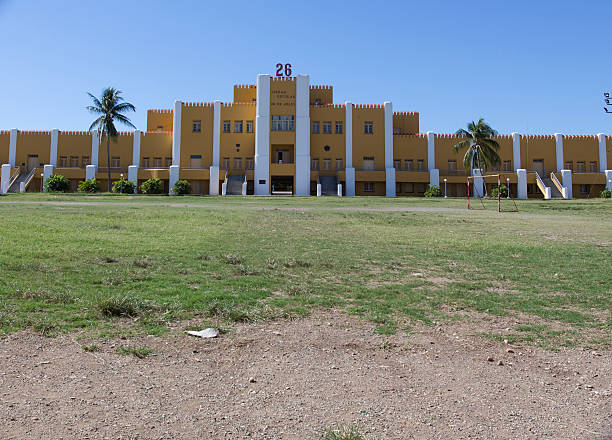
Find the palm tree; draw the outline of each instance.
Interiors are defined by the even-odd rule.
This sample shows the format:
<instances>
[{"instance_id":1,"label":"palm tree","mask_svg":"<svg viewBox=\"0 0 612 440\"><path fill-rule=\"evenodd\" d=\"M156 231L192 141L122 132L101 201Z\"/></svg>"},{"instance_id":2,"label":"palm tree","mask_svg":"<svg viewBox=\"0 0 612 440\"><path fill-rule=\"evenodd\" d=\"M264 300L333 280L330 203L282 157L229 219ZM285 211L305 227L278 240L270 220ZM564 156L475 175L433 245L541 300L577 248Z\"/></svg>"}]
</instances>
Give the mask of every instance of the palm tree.
<instances>
[{"instance_id":1,"label":"palm tree","mask_svg":"<svg viewBox=\"0 0 612 440\"><path fill-rule=\"evenodd\" d=\"M121 95L121 91L111 87L104 89L100 98L96 97L90 93L88 93L92 100L94 105L87 106L87 110L100 116L92 122L89 128L89 132L95 128L100 132L99 142L102 142L102 137L106 135L107 157L108 191L111 192L110 153L110 138L116 139L118 134L115 124L115 120L134 129L136 128L129 119L122 114L128 111L135 111L135 107L131 103L125 102Z\"/></svg>"},{"instance_id":2,"label":"palm tree","mask_svg":"<svg viewBox=\"0 0 612 440\"><path fill-rule=\"evenodd\" d=\"M453 145L453 152L458 153L466 147L468 147L463 159L464 168L467 170L480 169L482 174L490 167L498 166L501 160L498 154L499 146L498 142L491 138L498 133L485 122L483 118L480 118L477 123L473 122L467 123L467 130L463 129L457 130L456 135L467 138Z\"/></svg>"}]
</instances>

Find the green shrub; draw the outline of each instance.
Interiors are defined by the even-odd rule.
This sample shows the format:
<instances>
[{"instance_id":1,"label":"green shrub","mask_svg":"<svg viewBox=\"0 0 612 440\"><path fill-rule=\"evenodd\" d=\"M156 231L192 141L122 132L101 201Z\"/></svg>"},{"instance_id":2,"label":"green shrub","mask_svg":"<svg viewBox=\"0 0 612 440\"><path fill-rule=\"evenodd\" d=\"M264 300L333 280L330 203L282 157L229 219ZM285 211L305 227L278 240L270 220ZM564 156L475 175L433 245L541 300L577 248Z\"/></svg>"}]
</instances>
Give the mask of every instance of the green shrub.
<instances>
[{"instance_id":1,"label":"green shrub","mask_svg":"<svg viewBox=\"0 0 612 440\"><path fill-rule=\"evenodd\" d=\"M505 197L504 198L508 196L508 189L505 184L504 186L503 183L500 187L501 191L501 197ZM491 197L496 198L498 197L498 189L499 188L495 187L491 189Z\"/></svg>"},{"instance_id":2,"label":"green shrub","mask_svg":"<svg viewBox=\"0 0 612 440\"><path fill-rule=\"evenodd\" d=\"M163 182L158 178L153 178L149 179L142 183L140 189L143 194L163 194Z\"/></svg>"},{"instance_id":3,"label":"green shrub","mask_svg":"<svg viewBox=\"0 0 612 440\"><path fill-rule=\"evenodd\" d=\"M126 180L121 180L113 182L112 191L114 193L133 194L136 186L135 182Z\"/></svg>"},{"instance_id":4,"label":"green shrub","mask_svg":"<svg viewBox=\"0 0 612 440\"><path fill-rule=\"evenodd\" d=\"M79 192L89 193L93 193L101 191L100 190L99 182L94 178L82 181L79 182L78 189Z\"/></svg>"},{"instance_id":5,"label":"green shrub","mask_svg":"<svg viewBox=\"0 0 612 440\"><path fill-rule=\"evenodd\" d=\"M426 198L427 197L442 197L442 193L440 187L438 186L433 186L429 185L424 194Z\"/></svg>"},{"instance_id":6,"label":"green shrub","mask_svg":"<svg viewBox=\"0 0 612 440\"><path fill-rule=\"evenodd\" d=\"M602 198L612 198L612 191L609 189L605 189L601 191L600 196Z\"/></svg>"},{"instance_id":7,"label":"green shrub","mask_svg":"<svg viewBox=\"0 0 612 440\"><path fill-rule=\"evenodd\" d=\"M45 192L66 192L68 189L70 181L66 177L62 175L51 175L47 180L44 186Z\"/></svg>"},{"instance_id":8,"label":"green shrub","mask_svg":"<svg viewBox=\"0 0 612 440\"><path fill-rule=\"evenodd\" d=\"M181 195L190 194L192 189L191 185L188 181L184 180L179 180L174 184L173 189L173 194L176 195Z\"/></svg>"}]
</instances>

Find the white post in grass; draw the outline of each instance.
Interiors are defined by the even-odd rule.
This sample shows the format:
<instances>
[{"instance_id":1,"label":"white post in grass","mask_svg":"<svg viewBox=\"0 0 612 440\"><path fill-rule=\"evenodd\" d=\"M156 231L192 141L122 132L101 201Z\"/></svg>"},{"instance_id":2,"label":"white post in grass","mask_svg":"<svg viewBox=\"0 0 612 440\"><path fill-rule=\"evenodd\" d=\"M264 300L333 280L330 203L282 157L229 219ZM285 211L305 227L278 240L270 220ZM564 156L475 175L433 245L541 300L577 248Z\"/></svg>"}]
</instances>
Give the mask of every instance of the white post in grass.
<instances>
[{"instance_id":1,"label":"white post in grass","mask_svg":"<svg viewBox=\"0 0 612 440\"><path fill-rule=\"evenodd\" d=\"M517 169L517 199L528 199L527 190L527 173L526 169Z\"/></svg>"},{"instance_id":2,"label":"white post in grass","mask_svg":"<svg viewBox=\"0 0 612 440\"><path fill-rule=\"evenodd\" d=\"M174 188L173 190L174 185L179 179L179 166L177 165L172 165L171 167L170 165L169 176L169 194L172 195L174 194Z\"/></svg>"},{"instance_id":3,"label":"white post in grass","mask_svg":"<svg viewBox=\"0 0 612 440\"><path fill-rule=\"evenodd\" d=\"M222 191L221 195L224 196L226 196L227 192L227 184L228 183L224 182L222 184Z\"/></svg>"},{"instance_id":4,"label":"white post in grass","mask_svg":"<svg viewBox=\"0 0 612 440\"><path fill-rule=\"evenodd\" d=\"M1 170L0 185L0 193L7 193L9 188L10 179L11 165L9 164L2 164Z\"/></svg>"},{"instance_id":5,"label":"white post in grass","mask_svg":"<svg viewBox=\"0 0 612 440\"><path fill-rule=\"evenodd\" d=\"M138 185L138 166L136 165L130 165L132 166L128 166L128 180L132 182L134 182L134 194L137 194L138 190L137 191Z\"/></svg>"},{"instance_id":6,"label":"white post in grass","mask_svg":"<svg viewBox=\"0 0 612 440\"><path fill-rule=\"evenodd\" d=\"M321 197L322 193L322 185L318 183L316 189L316 195L317 197Z\"/></svg>"},{"instance_id":7,"label":"white post in grass","mask_svg":"<svg viewBox=\"0 0 612 440\"><path fill-rule=\"evenodd\" d=\"M247 182L243 182L242 185L241 195L244 196L248 195L247 194Z\"/></svg>"},{"instance_id":8,"label":"white post in grass","mask_svg":"<svg viewBox=\"0 0 612 440\"><path fill-rule=\"evenodd\" d=\"M568 169L564 169L562 170L561 171L562 179L562 183L563 187L565 190L564 198L567 199L572 199L573 197L572 184L572 171Z\"/></svg>"},{"instance_id":9,"label":"white post in grass","mask_svg":"<svg viewBox=\"0 0 612 440\"><path fill-rule=\"evenodd\" d=\"M342 188L342 184L339 183L337 186L337 195L338 197L342 197L343 193L342 195L343 190Z\"/></svg>"}]
</instances>

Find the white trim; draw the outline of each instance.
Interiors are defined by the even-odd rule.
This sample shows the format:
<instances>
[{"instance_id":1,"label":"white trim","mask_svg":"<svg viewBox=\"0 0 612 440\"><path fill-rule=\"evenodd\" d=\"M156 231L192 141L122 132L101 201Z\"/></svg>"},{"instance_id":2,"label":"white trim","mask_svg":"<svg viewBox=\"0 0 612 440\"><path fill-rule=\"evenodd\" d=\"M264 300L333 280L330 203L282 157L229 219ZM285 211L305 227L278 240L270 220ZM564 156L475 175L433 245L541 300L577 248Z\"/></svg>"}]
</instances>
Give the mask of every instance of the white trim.
<instances>
[{"instance_id":1,"label":"white trim","mask_svg":"<svg viewBox=\"0 0 612 440\"><path fill-rule=\"evenodd\" d=\"M386 197L396 197L396 181L395 168L391 167L385 169Z\"/></svg>"},{"instance_id":2,"label":"white trim","mask_svg":"<svg viewBox=\"0 0 612 440\"><path fill-rule=\"evenodd\" d=\"M612 178L612 170L606 170L604 171L605 177L605 184L607 189L612 190L612 182L611 184Z\"/></svg>"},{"instance_id":3,"label":"white trim","mask_svg":"<svg viewBox=\"0 0 612 440\"><path fill-rule=\"evenodd\" d=\"M221 126L221 101L215 100L213 106L213 147L212 162L212 166L219 167L220 159L220 148Z\"/></svg>"},{"instance_id":4,"label":"white trim","mask_svg":"<svg viewBox=\"0 0 612 440\"><path fill-rule=\"evenodd\" d=\"M0 174L0 193L7 193L9 188L11 169L11 168L10 164L2 164Z\"/></svg>"},{"instance_id":5,"label":"white trim","mask_svg":"<svg viewBox=\"0 0 612 440\"><path fill-rule=\"evenodd\" d=\"M598 140L599 160L600 172L605 173L608 167L607 161L606 142L606 135L602 133L597 134Z\"/></svg>"},{"instance_id":6,"label":"white trim","mask_svg":"<svg viewBox=\"0 0 612 440\"><path fill-rule=\"evenodd\" d=\"M86 175L85 179L88 180L94 179L96 174L96 166L92 164L86 166Z\"/></svg>"},{"instance_id":7,"label":"white trim","mask_svg":"<svg viewBox=\"0 0 612 440\"><path fill-rule=\"evenodd\" d=\"M53 167L57 167L58 151L58 146L59 130L57 129L52 129L51 133L50 154L49 158L50 156L49 164L53 166Z\"/></svg>"},{"instance_id":8,"label":"white trim","mask_svg":"<svg viewBox=\"0 0 612 440\"><path fill-rule=\"evenodd\" d=\"M345 168L353 168L353 137L352 116L353 104L348 100L345 104Z\"/></svg>"},{"instance_id":9,"label":"white trim","mask_svg":"<svg viewBox=\"0 0 612 440\"><path fill-rule=\"evenodd\" d=\"M136 166L137 170L140 165L140 156L141 136L142 132L139 130L135 130L134 132L133 143L133 154L132 165Z\"/></svg>"},{"instance_id":10,"label":"white trim","mask_svg":"<svg viewBox=\"0 0 612 440\"><path fill-rule=\"evenodd\" d=\"M177 100L176 100L174 105L173 122L173 128L172 151L172 165L180 166L181 139L181 132L182 110L182 102Z\"/></svg>"},{"instance_id":11,"label":"white trim","mask_svg":"<svg viewBox=\"0 0 612 440\"><path fill-rule=\"evenodd\" d=\"M255 195L270 195L269 169L270 159L270 76L266 74L258 74L257 79L256 122L255 133L255 153L254 160L255 164L254 177L254 185ZM259 183L260 180L265 182L262 184Z\"/></svg>"},{"instance_id":12,"label":"white trim","mask_svg":"<svg viewBox=\"0 0 612 440\"><path fill-rule=\"evenodd\" d=\"M572 199L573 197L572 184L572 174L571 170L567 169L563 169L561 172L562 180L562 185L565 190L564 198L568 199Z\"/></svg>"},{"instance_id":13,"label":"white trim","mask_svg":"<svg viewBox=\"0 0 612 440\"><path fill-rule=\"evenodd\" d=\"M517 199L528 199L527 188L527 173L526 169L518 169L516 173L517 173Z\"/></svg>"},{"instance_id":14,"label":"white trim","mask_svg":"<svg viewBox=\"0 0 612 440\"><path fill-rule=\"evenodd\" d=\"M43 189L47 180L53 173L54 168L53 165L49 165L51 164L47 165L44 165L43 170ZM44 193L44 188L43 191Z\"/></svg>"},{"instance_id":15,"label":"white trim","mask_svg":"<svg viewBox=\"0 0 612 440\"><path fill-rule=\"evenodd\" d=\"M564 162L563 141L563 134L559 133L555 133L556 154L556 158L557 172L561 172L564 166Z\"/></svg>"},{"instance_id":16,"label":"white trim","mask_svg":"<svg viewBox=\"0 0 612 440\"><path fill-rule=\"evenodd\" d=\"M430 175L429 186L431 187L435 186L440 187L439 169L433 169L429 170Z\"/></svg>"},{"instance_id":17,"label":"white trim","mask_svg":"<svg viewBox=\"0 0 612 440\"><path fill-rule=\"evenodd\" d=\"M16 156L16 148L17 144L18 130L16 129L11 129L10 133L9 144L9 164L11 168L15 168Z\"/></svg>"},{"instance_id":18,"label":"white trim","mask_svg":"<svg viewBox=\"0 0 612 440\"><path fill-rule=\"evenodd\" d=\"M92 132L91 155L91 163L95 168L96 171L98 167L99 155L99 134L98 130L93 130Z\"/></svg>"},{"instance_id":19,"label":"white trim","mask_svg":"<svg viewBox=\"0 0 612 440\"><path fill-rule=\"evenodd\" d=\"M132 166L128 166L128 181L134 182L135 183L134 190L135 195L138 191L138 168L140 168L136 165L130 165Z\"/></svg>"},{"instance_id":20,"label":"white trim","mask_svg":"<svg viewBox=\"0 0 612 440\"><path fill-rule=\"evenodd\" d=\"M296 157L295 163L296 167L295 176L295 195L302 196L310 196L310 142L309 89L309 75L298 75L295 82L296 92L296 114L295 137L296 135L295 148Z\"/></svg>"},{"instance_id":21,"label":"white trim","mask_svg":"<svg viewBox=\"0 0 612 440\"><path fill-rule=\"evenodd\" d=\"M174 194L173 187L175 183L179 180L179 165L173 165L169 167L169 194L172 195Z\"/></svg>"},{"instance_id":22,"label":"white trim","mask_svg":"<svg viewBox=\"0 0 612 440\"><path fill-rule=\"evenodd\" d=\"M388 102L384 102L384 139L385 169L394 168L393 165L394 154L393 147L393 108L391 102L387 101Z\"/></svg>"},{"instance_id":23,"label":"white trim","mask_svg":"<svg viewBox=\"0 0 612 440\"><path fill-rule=\"evenodd\" d=\"M436 169L435 162L435 134L429 130L426 134L427 136L427 154L428 170L430 171Z\"/></svg>"},{"instance_id":24,"label":"white trim","mask_svg":"<svg viewBox=\"0 0 612 440\"><path fill-rule=\"evenodd\" d=\"M209 195L219 195L219 167L217 166L211 166L209 169Z\"/></svg>"},{"instance_id":25,"label":"white trim","mask_svg":"<svg viewBox=\"0 0 612 440\"><path fill-rule=\"evenodd\" d=\"M515 132L512 133L513 151L513 167L515 172L521 168L521 153L520 134Z\"/></svg>"},{"instance_id":26,"label":"white trim","mask_svg":"<svg viewBox=\"0 0 612 440\"><path fill-rule=\"evenodd\" d=\"M349 197L354 197L355 195L355 168L351 167L349 168L345 168L345 176L346 196Z\"/></svg>"}]
</instances>

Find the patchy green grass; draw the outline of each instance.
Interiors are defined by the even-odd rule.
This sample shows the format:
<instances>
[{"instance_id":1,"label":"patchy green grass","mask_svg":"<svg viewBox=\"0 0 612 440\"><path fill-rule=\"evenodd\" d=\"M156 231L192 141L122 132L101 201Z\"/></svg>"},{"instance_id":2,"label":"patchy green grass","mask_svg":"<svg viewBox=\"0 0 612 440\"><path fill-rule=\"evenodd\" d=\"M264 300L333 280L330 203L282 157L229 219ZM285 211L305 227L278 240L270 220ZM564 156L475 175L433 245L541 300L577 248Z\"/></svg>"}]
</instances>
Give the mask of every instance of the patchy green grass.
<instances>
[{"instance_id":1,"label":"patchy green grass","mask_svg":"<svg viewBox=\"0 0 612 440\"><path fill-rule=\"evenodd\" d=\"M144 359L154 353L154 351L148 347L131 347L119 346L116 350L118 354L125 355L131 355L140 359Z\"/></svg>"},{"instance_id":2,"label":"patchy green grass","mask_svg":"<svg viewBox=\"0 0 612 440\"><path fill-rule=\"evenodd\" d=\"M340 428L332 428L325 430L321 437L321 440L366 440L366 438L357 428L353 427L346 428L345 426Z\"/></svg>"},{"instance_id":3,"label":"patchy green grass","mask_svg":"<svg viewBox=\"0 0 612 440\"><path fill-rule=\"evenodd\" d=\"M171 323L198 317L222 326L237 322L304 316L316 309L331 309L360 316L375 323L377 332L384 335L406 330L416 323L428 325L474 311L494 316L516 317L527 328L514 330L517 340L559 346L611 344L612 283L609 274L612 244L612 202L601 200L561 201L519 201L519 213L498 213L491 209L466 212L464 199L374 198L141 197L24 194L0 197L0 242L4 245L0 258L0 334L30 327L47 335L79 330L96 337L120 334L164 334Z\"/></svg>"}]
</instances>

